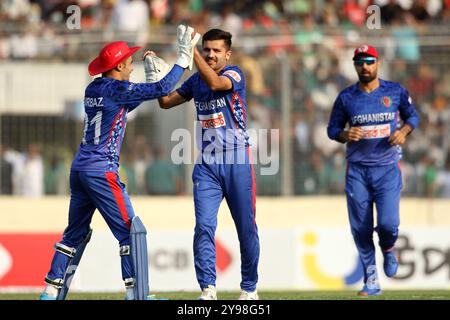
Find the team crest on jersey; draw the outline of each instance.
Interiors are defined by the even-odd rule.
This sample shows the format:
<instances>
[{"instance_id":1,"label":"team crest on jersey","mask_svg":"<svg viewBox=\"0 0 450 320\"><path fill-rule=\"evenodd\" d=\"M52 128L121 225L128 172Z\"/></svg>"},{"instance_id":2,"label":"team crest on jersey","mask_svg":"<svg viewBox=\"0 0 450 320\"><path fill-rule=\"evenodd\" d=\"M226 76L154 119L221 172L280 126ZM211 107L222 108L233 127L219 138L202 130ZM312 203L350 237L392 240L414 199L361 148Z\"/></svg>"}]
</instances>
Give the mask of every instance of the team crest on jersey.
<instances>
[{"instance_id":1,"label":"team crest on jersey","mask_svg":"<svg viewBox=\"0 0 450 320\"><path fill-rule=\"evenodd\" d=\"M238 72L237 72L233 70L228 70L224 72L224 76L225 74L231 76L236 82L240 82L241 81L241 77Z\"/></svg>"},{"instance_id":2,"label":"team crest on jersey","mask_svg":"<svg viewBox=\"0 0 450 320\"><path fill-rule=\"evenodd\" d=\"M392 105L392 101L390 97L386 96L384 96L381 101L383 105L387 108L391 106Z\"/></svg>"}]
</instances>

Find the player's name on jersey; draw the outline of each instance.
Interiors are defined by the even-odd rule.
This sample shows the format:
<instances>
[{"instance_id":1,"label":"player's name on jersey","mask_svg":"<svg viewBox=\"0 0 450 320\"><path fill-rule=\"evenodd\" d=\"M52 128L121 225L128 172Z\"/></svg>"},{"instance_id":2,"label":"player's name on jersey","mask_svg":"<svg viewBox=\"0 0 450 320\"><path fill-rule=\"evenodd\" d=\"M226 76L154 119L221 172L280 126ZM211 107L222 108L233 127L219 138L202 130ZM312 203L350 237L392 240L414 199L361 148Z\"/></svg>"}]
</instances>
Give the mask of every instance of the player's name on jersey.
<instances>
[{"instance_id":1,"label":"player's name on jersey","mask_svg":"<svg viewBox=\"0 0 450 320\"><path fill-rule=\"evenodd\" d=\"M355 124L361 124L373 122L391 121L395 119L396 112L385 112L383 113L379 113L365 114L357 115L352 117L352 123Z\"/></svg>"},{"instance_id":2,"label":"player's name on jersey","mask_svg":"<svg viewBox=\"0 0 450 320\"><path fill-rule=\"evenodd\" d=\"M206 101L195 101L195 105L198 110L201 111L205 111L212 110L225 107L226 106L226 102L225 97L221 97L223 98Z\"/></svg>"},{"instance_id":3,"label":"player's name on jersey","mask_svg":"<svg viewBox=\"0 0 450 320\"><path fill-rule=\"evenodd\" d=\"M94 98L90 97L86 97L84 100L84 103L86 107L103 107L103 97L98 97Z\"/></svg>"}]
</instances>

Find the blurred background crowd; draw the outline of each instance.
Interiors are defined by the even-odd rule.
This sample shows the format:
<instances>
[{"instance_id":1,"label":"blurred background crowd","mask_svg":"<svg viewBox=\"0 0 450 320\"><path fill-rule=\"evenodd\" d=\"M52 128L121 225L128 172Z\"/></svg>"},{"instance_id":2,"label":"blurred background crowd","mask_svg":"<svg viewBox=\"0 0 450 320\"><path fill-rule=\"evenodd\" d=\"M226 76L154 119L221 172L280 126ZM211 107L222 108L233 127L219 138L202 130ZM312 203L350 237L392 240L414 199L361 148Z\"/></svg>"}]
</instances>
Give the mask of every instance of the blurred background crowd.
<instances>
[{"instance_id":1,"label":"blurred background crowd","mask_svg":"<svg viewBox=\"0 0 450 320\"><path fill-rule=\"evenodd\" d=\"M169 61L174 55L173 40L178 23L192 24L200 34L213 27L218 27L233 33L233 48L232 63L241 67L247 78L249 127L255 129L280 129L280 139L273 144L271 157L280 161L280 171L274 175L262 175L259 169L264 165L256 164L258 195L308 195L343 194L345 181L345 146L329 140L325 134L328 118L337 93L357 80L351 59L353 50L364 42L377 46L382 57L381 78L399 82L408 89L421 117L420 127L407 139L401 163L406 196L450 198L450 0L413 1L409 0L268 0L264 1L228 0L2 0L0 6L0 65L32 63L62 65L83 64L83 69L106 42L118 39L151 48ZM13 112L9 105L12 99L0 99L0 194L39 196L46 194L69 194L68 179L70 164L82 135L82 121L55 114ZM121 175L130 194L158 194L177 195L190 193L189 167L174 164L170 159L171 146L158 130L158 115L138 108L136 117L130 118L121 158ZM69 28L67 20L74 4L81 8L80 28ZM378 28L370 23L367 8L375 4L380 12ZM0 67L0 83L5 97L9 91L8 82ZM47 70L41 76L44 91L45 78ZM21 92L26 96L28 88L25 84Z\"/></svg>"}]
</instances>

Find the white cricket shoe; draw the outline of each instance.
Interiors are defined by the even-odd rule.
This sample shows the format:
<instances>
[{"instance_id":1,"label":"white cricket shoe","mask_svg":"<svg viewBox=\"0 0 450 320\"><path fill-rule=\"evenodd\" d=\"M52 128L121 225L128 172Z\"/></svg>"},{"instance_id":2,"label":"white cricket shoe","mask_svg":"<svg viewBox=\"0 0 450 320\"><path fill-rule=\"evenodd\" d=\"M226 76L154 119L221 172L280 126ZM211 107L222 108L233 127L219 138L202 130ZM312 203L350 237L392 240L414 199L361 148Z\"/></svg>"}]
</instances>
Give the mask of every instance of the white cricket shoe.
<instances>
[{"instance_id":1,"label":"white cricket shoe","mask_svg":"<svg viewBox=\"0 0 450 320\"><path fill-rule=\"evenodd\" d=\"M59 293L59 289L53 286L49 285L47 285L45 289L42 293L39 298L39 300L57 300L57 297Z\"/></svg>"},{"instance_id":2,"label":"white cricket shoe","mask_svg":"<svg viewBox=\"0 0 450 320\"><path fill-rule=\"evenodd\" d=\"M217 300L217 292L215 286L211 285L208 285L208 287L203 289L202 292L202 293L198 299L199 300Z\"/></svg>"},{"instance_id":3,"label":"white cricket shoe","mask_svg":"<svg viewBox=\"0 0 450 320\"><path fill-rule=\"evenodd\" d=\"M257 290L250 292L243 290L241 290L241 294L238 300L259 300L259 297L257 293Z\"/></svg>"}]
</instances>

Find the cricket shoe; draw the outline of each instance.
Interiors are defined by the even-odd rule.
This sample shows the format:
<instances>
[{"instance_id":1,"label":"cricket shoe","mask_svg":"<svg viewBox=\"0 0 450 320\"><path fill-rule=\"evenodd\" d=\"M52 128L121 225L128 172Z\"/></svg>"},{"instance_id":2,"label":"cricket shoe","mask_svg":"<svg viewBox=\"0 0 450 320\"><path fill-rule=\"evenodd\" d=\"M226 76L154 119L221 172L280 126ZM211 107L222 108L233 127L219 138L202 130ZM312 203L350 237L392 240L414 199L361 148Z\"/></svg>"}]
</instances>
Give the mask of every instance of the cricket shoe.
<instances>
[{"instance_id":1,"label":"cricket shoe","mask_svg":"<svg viewBox=\"0 0 450 320\"><path fill-rule=\"evenodd\" d=\"M382 253L384 257L384 261L383 265L384 271L387 277L394 277L397 272L398 267L398 263L396 255L394 250L391 251Z\"/></svg>"},{"instance_id":2,"label":"cricket shoe","mask_svg":"<svg viewBox=\"0 0 450 320\"><path fill-rule=\"evenodd\" d=\"M217 300L217 294L215 286L211 285L208 285L208 287L203 289L202 292L202 293L198 299L199 300Z\"/></svg>"},{"instance_id":3,"label":"cricket shoe","mask_svg":"<svg viewBox=\"0 0 450 320\"><path fill-rule=\"evenodd\" d=\"M366 284L365 284L362 290L358 292L358 296L363 297L374 296L378 296L382 294L382 292L380 288L369 289Z\"/></svg>"},{"instance_id":4,"label":"cricket shoe","mask_svg":"<svg viewBox=\"0 0 450 320\"><path fill-rule=\"evenodd\" d=\"M250 291L241 290L241 293L239 298L237 299L240 300L259 300L259 297L256 290L249 292Z\"/></svg>"},{"instance_id":5,"label":"cricket shoe","mask_svg":"<svg viewBox=\"0 0 450 320\"><path fill-rule=\"evenodd\" d=\"M40 295L39 300L57 300L57 297L55 296L50 295L46 292L44 292Z\"/></svg>"}]
</instances>

